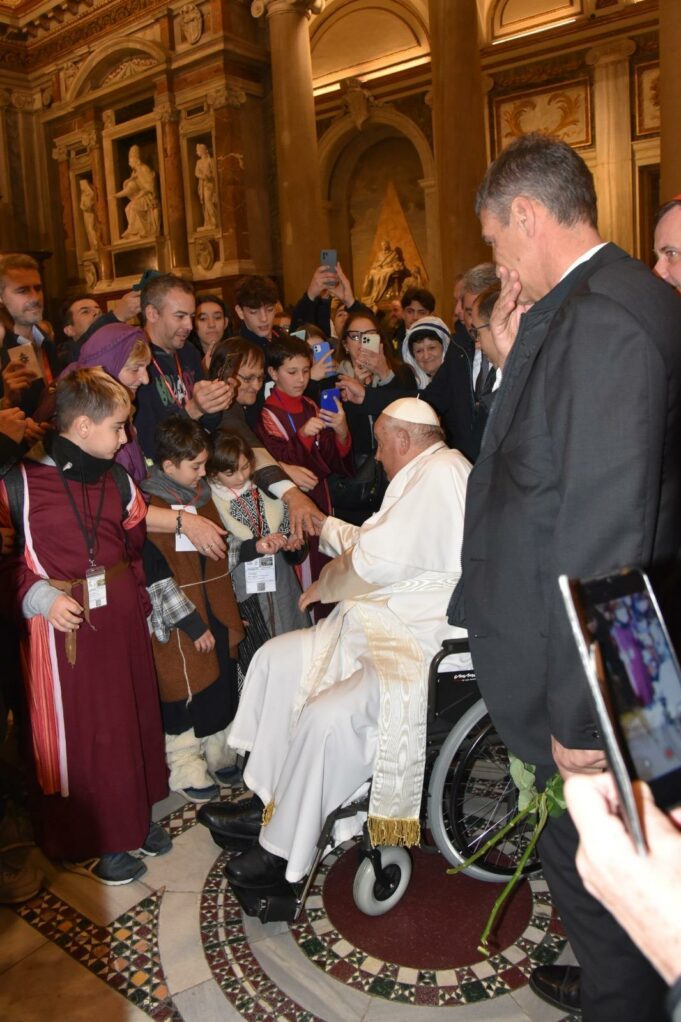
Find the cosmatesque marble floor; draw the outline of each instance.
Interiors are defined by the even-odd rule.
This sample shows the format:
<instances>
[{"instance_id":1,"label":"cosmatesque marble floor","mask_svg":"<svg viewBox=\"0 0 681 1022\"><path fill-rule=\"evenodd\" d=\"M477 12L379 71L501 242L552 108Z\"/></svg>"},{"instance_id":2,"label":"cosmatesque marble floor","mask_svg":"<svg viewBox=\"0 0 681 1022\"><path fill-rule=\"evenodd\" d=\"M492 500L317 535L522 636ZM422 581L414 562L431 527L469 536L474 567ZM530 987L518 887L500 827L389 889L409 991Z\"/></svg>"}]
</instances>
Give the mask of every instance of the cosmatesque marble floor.
<instances>
[{"instance_id":1,"label":"cosmatesque marble floor","mask_svg":"<svg viewBox=\"0 0 681 1022\"><path fill-rule=\"evenodd\" d=\"M157 806L154 816L169 830L175 845L167 856L146 860L148 870L142 881L112 889L48 863L35 848L30 859L45 872L45 888L33 901L15 908L0 907L0 1019L7 1022L228 1022L235 1020L290 1022L427 1022L452 1019L456 1022L568 1022L567 1018L535 997L525 983L530 969L540 961L575 961L548 927L552 910L542 880L534 881L531 924L513 945L488 961L478 961L462 969L421 972L371 957L342 938L324 912L322 893L330 862L326 860L310 897L305 920L292 926L282 923L264 924L242 914L222 876L223 855L204 828L195 823L195 808L176 795Z\"/></svg>"}]
</instances>

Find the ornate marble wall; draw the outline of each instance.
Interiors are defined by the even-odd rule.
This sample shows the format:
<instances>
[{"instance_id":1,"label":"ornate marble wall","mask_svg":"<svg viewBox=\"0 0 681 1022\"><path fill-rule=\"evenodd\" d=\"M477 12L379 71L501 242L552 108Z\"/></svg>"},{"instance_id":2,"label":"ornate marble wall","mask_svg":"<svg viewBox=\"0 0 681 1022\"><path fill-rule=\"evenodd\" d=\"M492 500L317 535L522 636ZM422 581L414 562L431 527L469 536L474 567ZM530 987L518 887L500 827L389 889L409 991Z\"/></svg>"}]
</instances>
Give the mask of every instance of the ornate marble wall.
<instances>
[{"instance_id":1,"label":"ornate marble wall","mask_svg":"<svg viewBox=\"0 0 681 1022\"><path fill-rule=\"evenodd\" d=\"M270 272L278 270L271 228L272 167L267 149L271 117L264 97L269 73L265 34L239 0L159 3L154 0L77 0L53 9L54 18L36 24L27 39L0 43L0 248L49 249L55 254L47 269L50 292L55 296L84 285L105 299L123 291L148 267L177 271L215 285L257 268Z\"/></svg>"},{"instance_id":2,"label":"ornate marble wall","mask_svg":"<svg viewBox=\"0 0 681 1022\"><path fill-rule=\"evenodd\" d=\"M148 266L177 270L226 290L237 275L253 270L284 275L289 298L295 297L318 247L334 246L361 281L373 248L353 230L357 203L377 174L369 153L406 154L397 174L408 175L419 201L403 204L404 217L423 262L423 276L437 289L446 288L451 266L442 197L470 156L471 140L461 129L438 143L444 154L435 159L433 104L441 101L429 57L429 15L442 0L380 0L381 32L356 33L368 10L361 0L259 0L251 5L247 0L47 0L32 7L32 15L0 15L0 247L53 251L47 264L48 288L56 297L86 285L106 299L122 292ZM451 61L481 60L485 88L484 143L489 157L524 130L551 130L579 148L598 179L602 233L647 258L650 244L650 212L658 198L660 147L658 0L561 0L565 24L540 32L514 39L522 20L523 0L476 0L482 17L479 52L470 39ZM296 100L307 81L315 87L314 114L309 127ZM375 212L386 197L391 175L386 173ZM307 25L310 51L299 33ZM465 263L469 249L454 256ZM319 217L308 215L321 202Z\"/></svg>"}]
</instances>

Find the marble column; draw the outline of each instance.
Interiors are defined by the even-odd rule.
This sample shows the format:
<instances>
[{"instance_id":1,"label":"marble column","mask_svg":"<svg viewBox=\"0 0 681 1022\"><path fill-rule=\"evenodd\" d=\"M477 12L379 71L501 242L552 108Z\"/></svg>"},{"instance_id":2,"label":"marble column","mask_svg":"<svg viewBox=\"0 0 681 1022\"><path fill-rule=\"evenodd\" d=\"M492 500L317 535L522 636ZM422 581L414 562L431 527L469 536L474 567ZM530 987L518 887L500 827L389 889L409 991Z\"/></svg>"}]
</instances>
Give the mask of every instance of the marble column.
<instances>
[{"instance_id":1,"label":"marble column","mask_svg":"<svg viewBox=\"0 0 681 1022\"><path fill-rule=\"evenodd\" d=\"M322 0L252 0L251 13L257 17L267 12L270 40L277 166L277 180L283 275L286 301L293 302L302 294L319 262L319 252L327 243L323 223L309 36L307 17L309 10L319 11L323 6Z\"/></svg>"},{"instance_id":2,"label":"marble column","mask_svg":"<svg viewBox=\"0 0 681 1022\"><path fill-rule=\"evenodd\" d=\"M490 250L481 242L479 222L475 214L475 194L487 166L483 91L478 34L478 8L475 0L429 0L429 27L432 69L432 89L431 96L438 203L441 273L432 274L438 302L437 312L446 322L450 322L453 314L452 286L456 274L490 257Z\"/></svg>"},{"instance_id":3,"label":"marble column","mask_svg":"<svg viewBox=\"0 0 681 1022\"><path fill-rule=\"evenodd\" d=\"M168 272L189 273L189 256L184 198L179 127L179 113L171 96L165 93L156 97L154 109L160 120L163 152L165 193L163 197L163 215L162 234L166 237L168 244L169 265L165 268Z\"/></svg>"},{"instance_id":4,"label":"marble column","mask_svg":"<svg viewBox=\"0 0 681 1022\"><path fill-rule=\"evenodd\" d=\"M678 58L681 53L681 5L678 0L659 0L660 92L661 122L661 163L660 200L662 204L681 192L681 131L679 131L679 112L681 108L681 63Z\"/></svg>"},{"instance_id":5,"label":"marble column","mask_svg":"<svg viewBox=\"0 0 681 1022\"><path fill-rule=\"evenodd\" d=\"M595 181L598 201L599 229L604 239L614 242L632 254L634 250L634 221L632 167L630 91L629 86L629 59L635 50L635 42L626 38L611 41L587 51L586 62L594 67L594 92L596 163Z\"/></svg>"},{"instance_id":6,"label":"marble column","mask_svg":"<svg viewBox=\"0 0 681 1022\"><path fill-rule=\"evenodd\" d=\"M92 182L95 194L95 202L96 220L100 244L98 250L98 257L100 277L101 281L110 282L114 277L113 264L110 247L111 237L108 206L106 198L106 191L104 163L100 132L96 125L92 125L84 139L86 146L90 152L91 164Z\"/></svg>"},{"instance_id":7,"label":"marble column","mask_svg":"<svg viewBox=\"0 0 681 1022\"><path fill-rule=\"evenodd\" d=\"M232 264L237 272L239 263L251 258L247 210L245 162L240 110L247 101L246 93L240 88L228 85L208 95L207 100L214 114L214 158L216 170L219 214L218 218L220 234L222 240L221 255L222 262Z\"/></svg>"},{"instance_id":8,"label":"marble column","mask_svg":"<svg viewBox=\"0 0 681 1022\"><path fill-rule=\"evenodd\" d=\"M70 181L69 150L64 146L57 146L52 152L52 157L58 162L58 174L60 202L62 213L64 260L67 282L74 283L78 281L80 277L77 253L75 227Z\"/></svg>"}]
</instances>

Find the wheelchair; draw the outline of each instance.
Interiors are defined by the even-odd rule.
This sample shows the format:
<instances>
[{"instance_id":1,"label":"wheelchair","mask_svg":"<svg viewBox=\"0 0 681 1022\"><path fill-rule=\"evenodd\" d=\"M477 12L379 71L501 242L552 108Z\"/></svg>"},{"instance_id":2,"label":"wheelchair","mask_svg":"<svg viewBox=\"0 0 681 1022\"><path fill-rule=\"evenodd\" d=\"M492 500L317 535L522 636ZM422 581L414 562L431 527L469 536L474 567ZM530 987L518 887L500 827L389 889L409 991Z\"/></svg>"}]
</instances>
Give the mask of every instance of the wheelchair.
<instances>
[{"instance_id":1,"label":"wheelchair","mask_svg":"<svg viewBox=\"0 0 681 1022\"><path fill-rule=\"evenodd\" d=\"M479 691L473 671L446 671L445 662L452 654L469 652L467 639L447 639L430 664L428 682L428 711L424 789L421 810L422 847L440 854L454 867L461 866L516 815L518 791L510 775L508 753L493 725ZM366 793L331 812L323 825L309 874L297 884L283 883L266 890L248 890L232 885L233 893L246 913L265 922L280 921L293 922L299 917L322 859L333 847L332 831L338 820L369 812L370 781ZM358 909L369 916L379 916L391 910L401 899L410 883L412 858L407 848L391 846L371 847L365 823L359 845L359 862L353 885L353 898ZM463 872L484 882L506 882L512 875L532 835L535 820L526 817ZM524 876L540 871L537 857L530 857L524 868Z\"/></svg>"}]
</instances>

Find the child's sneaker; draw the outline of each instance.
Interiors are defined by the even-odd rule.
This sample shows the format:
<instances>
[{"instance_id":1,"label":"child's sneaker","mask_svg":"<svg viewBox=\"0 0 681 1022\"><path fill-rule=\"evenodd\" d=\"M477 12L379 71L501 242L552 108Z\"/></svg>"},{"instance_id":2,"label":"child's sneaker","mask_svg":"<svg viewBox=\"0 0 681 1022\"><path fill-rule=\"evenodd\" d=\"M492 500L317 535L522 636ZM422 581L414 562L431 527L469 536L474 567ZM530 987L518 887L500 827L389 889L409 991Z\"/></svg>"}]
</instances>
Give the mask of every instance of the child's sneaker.
<instances>
[{"instance_id":1,"label":"child's sneaker","mask_svg":"<svg viewBox=\"0 0 681 1022\"><path fill-rule=\"evenodd\" d=\"M172 849L172 840L162 826L152 821L148 835L143 844L137 851L146 856L153 857L166 854Z\"/></svg>"},{"instance_id":2,"label":"child's sneaker","mask_svg":"<svg viewBox=\"0 0 681 1022\"><path fill-rule=\"evenodd\" d=\"M179 794L183 795L187 799L192 802L201 803L209 802L215 799L219 796L220 790L218 785L214 784L202 788L190 787L185 787L177 790Z\"/></svg>"},{"instance_id":3,"label":"child's sneaker","mask_svg":"<svg viewBox=\"0 0 681 1022\"><path fill-rule=\"evenodd\" d=\"M19 904L33 898L39 891L42 883L42 879L39 873L27 863L20 866L15 866L5 860L0 859L0 904Z\"/></svg>"},{"instance_id":4,"label":"child's sneaker","mask_svg":"<svg viewBox=\"0 0 681 1022\"><path fill-rule=\"evenodd\" d=\"M65 868L75 873L93 878L99 882L109 886L118 886L127 884L139 879L146 873L147 868L144 863L127 852L120 852L107 854L80 862L64 862Z\"/></svg>"}]
</instances>

